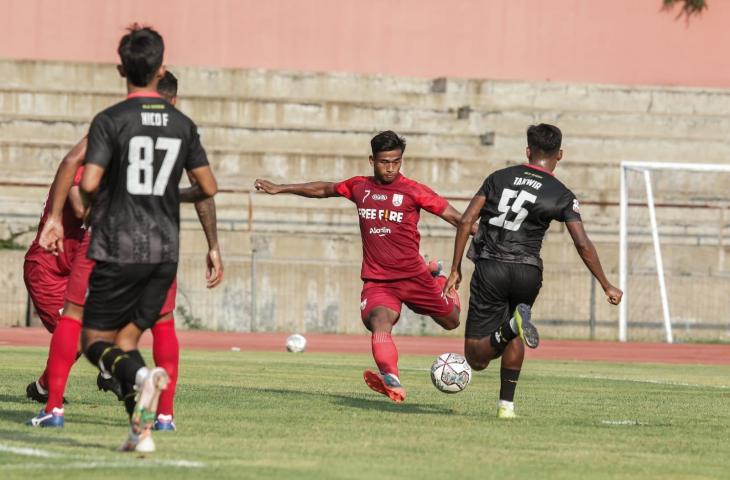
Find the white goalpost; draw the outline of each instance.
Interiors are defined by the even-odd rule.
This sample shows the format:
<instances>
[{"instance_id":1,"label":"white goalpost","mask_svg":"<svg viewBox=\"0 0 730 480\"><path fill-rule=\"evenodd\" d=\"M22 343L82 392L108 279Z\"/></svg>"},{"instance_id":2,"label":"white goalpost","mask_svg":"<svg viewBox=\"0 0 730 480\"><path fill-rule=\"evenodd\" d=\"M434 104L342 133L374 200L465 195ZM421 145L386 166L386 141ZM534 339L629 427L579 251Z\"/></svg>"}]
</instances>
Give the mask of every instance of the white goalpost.
<instances>
[{"instance_id":1,"label":"white goalpost","mask_svg":"<svg viewBox=\"0 0 730 480\"><path fill-rule=\"evenodd\" d=\"M646 203L640 206L648 208L649 225L651 236L661 308L665 341L669 343L674 342L668 290L665 277L665 271L658 226L652 174L661 171L673 171L703 173L730 173L730 165L716 164L641 162L633 162L623 161L620 166L620 194L619 261L620 287L624 293L624 298L620 306L618 337L619 341L624 342L628 339L629 307L632 293L629 289L629 227L628 223L630 202L629 195L631 186L629 173L635 172L643 177L643 190L646 196ZM721 240L724 226L721 222L720 229Z\"/></svg>"}]
</instances>

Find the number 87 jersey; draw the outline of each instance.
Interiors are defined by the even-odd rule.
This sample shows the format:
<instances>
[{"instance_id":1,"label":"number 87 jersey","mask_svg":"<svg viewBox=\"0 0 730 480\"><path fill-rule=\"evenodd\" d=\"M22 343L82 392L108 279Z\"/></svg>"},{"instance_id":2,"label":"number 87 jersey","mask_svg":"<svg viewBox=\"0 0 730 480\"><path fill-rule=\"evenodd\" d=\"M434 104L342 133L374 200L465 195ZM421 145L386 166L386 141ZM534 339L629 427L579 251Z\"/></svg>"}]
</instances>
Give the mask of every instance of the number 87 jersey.
<instances>
[{"instance_id":1,"label":"number 87 jersey","mask_svg":"<svg viewBox=\"0 0 730 480\"><path fill-rule=\"evenodd\" d=\"M543 238L552 220L564 222L581 220L579 204L574 194L550 172L534 165L525 164L510 167L494 172L486 179L477 194L486 198L480 217L479 229L473 240L467 256L474 261L480 258L491 259L511 263L519 263L532 265L542 269L540 254Z\"/></svg>"},{"instance_id":2,"label":"number 87 jersey","mask_svg":"<svg viewBox=\"0 0 730 480\"><path fill-rule=\"evenodd\" d=\"M208 165L206 153L200 143L196 124L154 92L140 92L128 96L126 100L103 111L94 118L89 130L86 163L98 165L105 170L99 189L93 201L91 215L91 243L89 249L89 258L114 263L145 263L149 264L177 262L179 247L179 184L183 169L190 170Z\"/></svg>"}]
</instances>

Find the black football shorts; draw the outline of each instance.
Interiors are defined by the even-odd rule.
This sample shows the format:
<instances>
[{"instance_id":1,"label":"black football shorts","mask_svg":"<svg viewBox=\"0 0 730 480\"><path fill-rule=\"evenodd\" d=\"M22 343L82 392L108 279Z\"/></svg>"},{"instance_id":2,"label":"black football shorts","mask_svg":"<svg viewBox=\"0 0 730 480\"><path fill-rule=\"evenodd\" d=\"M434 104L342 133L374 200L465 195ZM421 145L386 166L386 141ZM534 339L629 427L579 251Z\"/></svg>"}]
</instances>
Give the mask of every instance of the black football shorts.
<instances>
[{"instance_id":1,"label":"black football shorts","mask_svg":"<svg viewBox=\"0 0 730 480\"><path fill-rule=\"evenodd\" d=\"M118 330L132 322L142 330L150 329L158 319L168 291L177 273L177 263L143 264L125 264L97 261L89 279L89 287L84 309L83 322L84 328L107 331Z\"/></svg>"},{"instance_id":2,"label":"black football shorts","mask_svg":"<svg viewBox=\"0 0 730 480\"><path fill-rule=\"evenodd\" d=\"M542 282L542 271L535 266L524 264L502 262L490 259L479 259L476 263L470 286L470 299L465 332L465 337L478 339L491 335L501 324L509 319L518 304L522 303L532 306L539 292Z\"/></svg>"}]
</instances>

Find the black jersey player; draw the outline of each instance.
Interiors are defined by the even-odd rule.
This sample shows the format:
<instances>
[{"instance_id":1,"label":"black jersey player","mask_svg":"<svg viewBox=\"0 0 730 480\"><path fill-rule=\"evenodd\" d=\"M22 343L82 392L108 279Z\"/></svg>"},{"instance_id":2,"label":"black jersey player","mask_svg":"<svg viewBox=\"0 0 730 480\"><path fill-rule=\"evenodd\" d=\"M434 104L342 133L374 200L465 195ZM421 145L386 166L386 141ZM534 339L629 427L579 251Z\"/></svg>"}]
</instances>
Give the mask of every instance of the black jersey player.
<instances>
[{"instance_id":1,"label":"black jersey player","mask_svg":"<svg viewBox=\"0 0 730 480\"><path fill-rule=\"evenodd\" d=\"M217 187L194 123L160 96L155 89L166 71L163 65L164 42L155 30L134 25L121 39L118 51L121 60L120 71L127 79L128 99L97 114L89 129L85 168L80 188L91 200L91 242L87 257L97 261L90 276L83 321L82 344L86 356L93 364L118 379L127 397L125 404L130 417L130 434L122 450L154 451L151 430L160 390L165 388L168 379L165 371L159 367L148 371L137 348L138 341L144 330L154 325L177 270L179 239L179 181L185 168L195 181L196 196L201 199L215 195Z\"/></svg>"},{"instance_id":2,"label":"black jersey player","mask_svg":"<svg viewBox=\"0 0 730 480\"><path fill-rule=\"evenodd\" d=\"M621 301L622 293L607 280L594 246L585 233L580 214L579 202L570 190L554 176L553 172L562 157L560 129L552 125L542 124L528 127L526 152L529 163L501 169L488 176L463 215L456 236L451 274L443 292L459 287L461 262L471 226L479 219L479 228L466 255L476 264L470 287L470 300L465 333L465 356L475 370L484 370L491 360L501 356L501 384L498 414L499 418L514 418L514 393L524 357L524 345L535 349L539 342L538 331L530 319L531 309L542 284L541 246L546 231L553 220L564 222L583 261L602 287L610 303L616 305Z\"/></svg>"}]
</instances>

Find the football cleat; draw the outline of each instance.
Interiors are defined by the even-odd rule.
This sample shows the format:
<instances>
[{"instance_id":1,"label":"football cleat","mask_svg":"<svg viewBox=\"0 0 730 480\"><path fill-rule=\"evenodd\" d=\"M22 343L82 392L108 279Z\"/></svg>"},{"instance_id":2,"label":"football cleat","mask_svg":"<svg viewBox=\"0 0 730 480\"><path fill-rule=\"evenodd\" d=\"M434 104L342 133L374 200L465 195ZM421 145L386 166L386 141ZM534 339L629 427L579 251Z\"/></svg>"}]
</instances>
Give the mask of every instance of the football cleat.
<instances>
[{"instance_id":1,"label":"football cleat","mask_svg":"<svg viewBox=\"0 0 730 480\"><path fill-rule=\"evenodd\" d=\"M152 436L152 431L155 421L155 414L161 391L167 388L169 377L163 368L158 367L148 371L147 375L139 381L135 388L137 392L135 406L130 419L130 428L127 441L120 447L120 451L133 451L145 453L155 452L155 446Z\"/></svg>"},{"instance_id":2,"label":"football cleat","mask_svg":"<svg viewBox=\"0 0 730 480\"><path fill-rule=\"evenodd\" d=\"M123 401L124 397L121 385L115 378L111 377L106 378L100 371L97 377L97 385L99 390L103 390L105 392L110 391L116 395L119 401Z\"/></svg>"},{"instance_id":3,"label":"football cleat","mask_svg":"<svg viewBox=\"0 0 730 480\"><path fill-rule=\"evenodd\" d=\"M392 374L383 374L377 373L371 370L365 370L363 376L366 384L374 391L387 396L396 403L400 403L404 401L406 397L406 392L400 383L398 377Z\"/></svg>"},{"instance_id":4,"label":"football cleat","mask_svg":"<svg viewBox=\"0 0 730 480\"><path fill-rule=\"evenodd\" d=\"M172 415L159 414L156 419L154 425L154 430L159 431L176 431L176 426L173 419Z\"/></svg>"},{"instance_id":5,"label":"football cleat","mask_svg":"<svg viewBox=\"0 0 730 480\"><path fill-rule=\"evenodd\" d=\"M514 312L514 317L518 335L523 341L526 346L533 349L538 347L539 343L539 334L537 328L531 321L531 309L529 305L525 304L518 304Z\"/></svg>"},{"instance_id":6,"label":"football cleat","mask_svg":"<svg viewBox=\"0 0 730 480\"><path fill-rule=\"evenodd\" d=\"M130 427L127 440L119 447L118 451L149 453L155 452L156 448L154 441L151 434L151 428L144 428L140 433L135 433L131 424Z\"/></svg>"},{"instance_id":7,"label":"football cleat","mask_svg":"<svg viewBox=\"0 0 730 480\"><path fill-rule=\"evenodd\" d=\"M514 403L506 401L500 400L498 406L497 417L501 419L512 419L517 417L514 410Z\"/></svg>"},{"instance_id":8,"label":"football cleat","mask_svg":"<svg viewBox=\"0 0 730 480\"><path fill-rule=\"evenodd\" d=\"M445 276L444 272L443 263L441 260L429 260L431 261L425 259L429 273L434 277Z\"/></svg>"},{"instance_id":9,"label":"football cleat","mask_svg":"<svg viewBox=\"0 0 730 480\"><path fill-rule=\"evenodd\" d=\"M53 408L51 413L46 413L43 408L38 415L26 422L26 425L34 427L60 428L64 427L64 408Z\"/></svg>"},{"instance_id":10,"label":"football cleat","mask_svg":"<svg viewBox=\"0 0 730 480\"><path fill-rule=\"evenodd\" d=\"M27 385L26 394L27 398L31 399L39 403L46 404L48 400L49 395L47 391L40 386L36 380ZM63 403L66 404L68 403L65 397L63 397Z\"/></svg>"}]
</instances>

